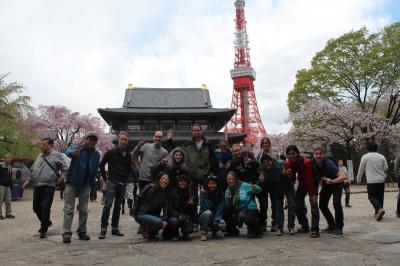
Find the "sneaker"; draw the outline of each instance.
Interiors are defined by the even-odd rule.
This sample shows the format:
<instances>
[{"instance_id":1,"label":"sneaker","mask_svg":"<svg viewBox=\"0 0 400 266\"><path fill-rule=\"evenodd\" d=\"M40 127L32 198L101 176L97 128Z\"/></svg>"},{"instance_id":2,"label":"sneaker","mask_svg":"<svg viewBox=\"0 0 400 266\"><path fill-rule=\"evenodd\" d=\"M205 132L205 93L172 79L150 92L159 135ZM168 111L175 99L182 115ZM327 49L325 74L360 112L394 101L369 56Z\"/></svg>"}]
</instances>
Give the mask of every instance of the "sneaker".
<instances>
[{"instance_id":1,"label":"sneaker","mask_svg":"<svg viewBox=\"0 0 400 266\"><path fill-rule=\"evenodd\" d=\"M324 229L321 231L322 233L331 234L335 232L335 228L332 226L328 226L328 227Z\"/></svg>"},{"instance_id":2,"label":"sneaker","mask_svg":"<svg viewBox=\"0 0 400 266\"><path fill-rule=\"evenodd\" d=\"M15 217L15 216L11 214L7 214L5 217L5 218L10 219L14 219Z\"/></svg>"},{"instance_id":3,"label":"sneaker","mask_svg":"<svg viewBox=\"0 0 400 266\"><path fill-rule=\"evenodd\" d=\"M40 236L40 239L42 239L46 238L46 234L47 233L41 232L39 236Z\"/></svg>"},{"instance_id":4,"label":"sneaker","mask_svg":"<svg viewBox=\"0 0 400 266\"><path fill-rule=\"evenodd\" d=\"M347 204L346 203L345 207L349 208L353 207L351 205Z\"/></svg>"},{"instance_id":5,"label":"sneaker","mask_svg":"<svg viewBox=\"0 0 400 266\"><path fill-rule=\"evenodd\" d=\"M179 239L180 238L176 236L172 238L172 241L178 241Z\"/></svg>"},{"instance_id":6,"label":"sneaker","mask_svg":"<svg viewBox=\"0 0 400 266\"><path fill-rule=\"evenodd\" d=\"M398 212L396 212L396 217L399 218L400 218L400 213Z\"/></svg>"},{"instance_id":7,"label":"sneaker","mask_svg":"<svg viewBox=\"0 0 400 266\"><path fill-rule=\"evenodd\" d=\"M283 234L283 229L279 228L278 228L276 232L277 237L278 236L282 236Z\"/></svg>"},{"instance_id":8,"label":"sneaker","mask_svg":"<svg viewBox=\"0 0 400 266\"><path fill-rule=\"evenodd\" d=\"M82 232L78 234L79 239L82 240L86 241L90 240L90 236L88 236L86 232Z\"/></svg>"},{"instance_id":9,"label":"sneaker","mask_svg":"<svg viewBox=\"0 0 400 266\"><path fill-rule=\"evenodd\" d=\"M0 215L0 220L4 220L6 218L2 215Z\"/></svg>"},{"instance_id":10,"label":"sneaker","mask_svg":"<svg viewBox=\"0 0 400 266\"><path fill-rule=\"evenodd\" d=\"M111 231L112 235L118 236L122 236L121 237L125 235L118 230L120 229L114 229Z\"/></svg>"},{"instance_id":11,"label":"sneaker","mask_svg":"<svg viewBox=\"0 0 400 266\"><path fill-rule=\"evenodd\" d=\"M207 241L207 235L203 234L201 234L200 239L200 241Z\"/></svg>"},{"instance_id":12,"label":"sneaker","mask_svg":"<svg viewBox=\"0 0 400 266\"><path fill-rule=\"evenodd\" d=\"M297 232L300 233L308 233L310 231L308 227L302 227L298 229Z\"/></svg>"},{"instance_id":13,"label":"sneaker","mask_svg":"<svg viewBox=\"0 0 400 266\"><path fill-rule=\"evenodd\" d=\"M72 235L71 233L65 233L62 235L63 243L71 243L71 239Z\"/></svg>"},{"instance_id":14,"label":"sneaker","mask_svg":"<svg viewBox=\"0 0 400 266\"><path fill-rule=\"evenodd\" d=\"M277 231L277 227L275 226L271 226L271 232L276 232Z\"/></svg>"},{"instance_id":15,"label":"sneaker","mask_svg":"<svg viewBox=\"0 0 400 266\"><path fill-rule=\"evenodd\" d=\"M376 215L376 219L377 221L381 221L383 216L385 213L384 209L382 208L380 209L379 209Z\"/></svg>"},{"instance_id":16,"label":"sneaker","mask_svg":"<svg viewBox=\"0 0 400 266\"><path fill-rule=\"evenodd\" d=\"M260 233L255 234L253 233L247 233L247 237L250 238L262 238L262 234Z\"/></svg>"},{"instance_id":17,"label":"sneaker","mask_svg":"<svg viewBox=\"0 0 400 266\"><path fill-rule=\"evenodd\" d=\"M105 239L106 237L106 231L101 231L98 237L98 239Z\"/></svg>"},{"instance_id":18,"label":"sneaker","mask_svg":"<svg viewBox=\"0 0 400 266\"><path fill-rule=\"evenodd\" d=\"M194 223L193 222L193 227L192 231L195 232L199 231L198 230L198 224Z\"/></svg>"},{"instance_id":19,"label":"sneaker","mask_svg":"<svg viewBox=\"0 0 400 266\"><path fill-rule=\"evenodd\" d=\"M290 235L295 235L296 233L297 232L293 229L295 228L289 228L288 230Z\"/></svg>"},{"instance_id":20,"label":"sneaker","mask_svg":"<svg viewBox=\"0 0 400 266\"><path fill-rule=\"evenodd\" d=\"M318 231L311 231L310 236L310 238L316 238L320 237L320 235Z\"/></svg>"},{"instance_id":21,"label":"sneaker","mask_svg":"<svg viewBox=\"0 0 400 266\"><path fill-rule=\"evenodd\" d=\"M187 234L183 234L182 239L184 241L189 241L190 239L189 235Z\"/></svg>"}]
</instances>

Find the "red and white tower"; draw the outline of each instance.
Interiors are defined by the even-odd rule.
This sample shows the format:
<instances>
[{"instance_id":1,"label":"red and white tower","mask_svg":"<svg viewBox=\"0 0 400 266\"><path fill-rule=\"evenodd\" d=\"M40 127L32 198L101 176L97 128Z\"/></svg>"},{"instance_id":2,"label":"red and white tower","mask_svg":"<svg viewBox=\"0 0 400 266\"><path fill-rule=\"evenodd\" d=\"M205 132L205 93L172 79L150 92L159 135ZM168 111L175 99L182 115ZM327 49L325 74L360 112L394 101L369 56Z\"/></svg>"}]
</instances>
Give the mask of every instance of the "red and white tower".
<instances>
[{"instance_id":1,"label":"red and white tower","mask_svg":"<svg viewBox=\"0 0 400 266\"><path fill-rule=\"evenodd\" d=\"M235 22L236 26L234 46L235 48L235 55L234 68L230 72L234 84L231 104L231 108L236 109L236 112L226 127L226 133L247 133L247 136L244 141L256 144L258 139L266 135L266 132L261 120L257 104L253 82L256 78L255 70L251 66L249 48L248 43L249 43L247 34L244 8L245 4L245 0L236 0L234 5L236 9L236 17Z\"/></svg>"}]
</instances>

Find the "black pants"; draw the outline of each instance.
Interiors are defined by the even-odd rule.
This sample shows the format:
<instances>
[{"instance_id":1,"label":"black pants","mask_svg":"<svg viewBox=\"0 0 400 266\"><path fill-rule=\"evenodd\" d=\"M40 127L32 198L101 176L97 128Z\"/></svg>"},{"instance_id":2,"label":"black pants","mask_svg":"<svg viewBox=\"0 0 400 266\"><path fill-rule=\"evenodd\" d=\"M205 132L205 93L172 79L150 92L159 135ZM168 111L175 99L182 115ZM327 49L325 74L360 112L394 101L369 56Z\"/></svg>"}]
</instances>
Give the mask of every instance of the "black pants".
<instances>
[{"instance_id":1,"label":"black pants","mask_svg":"<svg viewBox=\"0 0 400 266\"><path fill-rule=\"evenodd\" d=\"M283 229L284 221L284 211L283 207L284 203L284 197L286 196L288 204L288 228L294 228L295 216L295 195L294 186L293 184L291 185L286 187L282 187L277 190L275 194L274 200L275 202L276 220L276 224L279 229Z\"/></svg>"},{"instance_id":2,"label":"black pants","mask_svg":"<svg viewBox=\"0 0 400 266\"><path fill-rule=\"evenodd\" d=\"M367 186L368 198L370 202L375 210L375 213L377 213L379 209L383 208L384 201L384 197L385 183L367 183Z\"/></svg>"},{"instance_id":3,"label":"black pants","mask_svg":"<svg viewBox=\"0 0 400 266\"><path fill-rule=\"evenodd\" d=\"M349 206L350 204L350 183L344 183L343 188L345 192L345 206Z\"/></svg>"},{"instance_id":4,"label":"black pants","mask_svg":"<svg viewBox=\"0 0 400 266\"><path fill-rule=\"evenodd\" d=\"M323 185L320 192L319 199L319 207L322 213L327 221L328 225L337 229L342 230L344 225L343 211L341 202L342 196L342 184L336 184L334 185ZM333 204L335 212L335 216L334 218L328 206L331 196L333 196Z\"/></svg>"},{"instance_id":5,"label":"black pants","mask_svg":"<svg viewBox=\"0 0 400 266\"><path fill-rule=\"evenodd\" d=\"M301 226L305 229L309 229L309 225L307 217L307 209L305 203L305 199L307 195L307 190L305 186L306 185L299 185L296 191L295 198L295 210L298 221ZM319 233L319 211L318 204L318 202L311 203L311 230L314 231L318 231ZM314 189L315 189L317 196L318 194L318 184L316 184Z\"/></svg>"},{"instance_id":6,"label":"black pants","mask_svg":"<svg viewBox=\"0 0 400 266\"><path fill-rule=\"evenodd\" d=\"M33 210L37 216L41 224L40 232L42 233L46 233L50 224L50 216L51 208L53 201L55 191L55 187L45 186L35 186L33 192Z\"/></svg>"},{"instance_id":7,"label":"black pants","mask_svg":"<svg viewBox=\"0 0 400 266\"><path fill-rule=\"evenodd\" d=\"M247 227L247 233L250 234L261 234L261 230L259 224L259 214L258 210L248 210L244 221ZM233 233L238 230L238 222L236 216L237 211L231 208L228 208L224 210L223 217L224 222L225 220L226 226L226 232L229 233Z\"/></svg>"},{"instance_id":8,"label":"black pants","mask_svg":"<svg viewBox=\"0 0 400 266\"><path fill-rule=\"evenodd\" d=\"M271 204L271 225L272 227L276 226L276 218L275 197L276 185L274 184L264 184L263 187L262 192L256 195L257 199L258 199L260 208L259 221L259 226L262 227L266 227L267 223L268 215L268 197L270 198Z\"/></svg>"}]
</instances>

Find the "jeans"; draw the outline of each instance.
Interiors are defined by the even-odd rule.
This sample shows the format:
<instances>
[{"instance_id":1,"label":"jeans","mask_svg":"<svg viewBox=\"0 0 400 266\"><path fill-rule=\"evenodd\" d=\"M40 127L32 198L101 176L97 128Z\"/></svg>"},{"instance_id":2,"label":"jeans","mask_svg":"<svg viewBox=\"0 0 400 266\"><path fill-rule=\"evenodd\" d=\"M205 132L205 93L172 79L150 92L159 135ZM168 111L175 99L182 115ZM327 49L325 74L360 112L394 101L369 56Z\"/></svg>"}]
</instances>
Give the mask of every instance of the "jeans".
<instances>
[{"instance_id":1,"label":"jeans","mask_svg":"<svg viewBox=\"0 0 400 266\"><path fill-rule=\"evenodd\" d=\"M307 195L307 191L306 186L302 184L298 186L298 187L295 194L295 210L298 221L301 226L305 229L309 229L309 225L307 217L307 209L305 203L305 198ZM311 207L311 230L319 232L319 211L318 204L319 203L315 202L314 203L310 203ZM315 187L316 194L318 195L318 184L316 184Z\"/></svg>"},{"instance_id":2,"label":"jeans","mask_svg":"<svg viewBox=\"0 0 400 266\"><path fill-rule=\"evenodd\" d=\"M149 234L150 238L152 238L156 236L158 232L162 227L162 223L163 221L161 217L159 216L152 215L148 214L137 214L135 217L135 221L141 225ZM176 217L172 217L168 219L168 225L164 230L166 234L163 236L174 237L175 237L179 235L178 228L178 220Z\"/></svg>"},{"instance_id":3,"label":"jeans","mask_svg":"<svg viewBox=\"0 0 400 266\"><path fill-rule=\"evenodd\" d=\"M200 229L202 233L207 235L210 229L213 232L217 232L219 229L219 225L213 223L214 219L214 215L211 210L206 210L200 214L198 219L200 227Z\"/></svg>"},{"instance_id":4,"label":"jeans","mask_svg":"<svg viewBox=\"0 0 400 266\"><path fill-rule=\"evenodd\" d=\"M370 202L375 210L375 214L376 213L380 210L379 209L383 208L384 201L384 197L385 183L368 183L367 186L368 198Z\"/></svg>"},{"instance_id":5,"label":"jeans","mask_svg":"<svg viewBox=\"0 0 400 266\"><path fill-rule=\"evenodd\" d=\"M345 206L349 206L350 204L350 183L344 183L343 188L345 192Z\"/></svg>"},{"instance_id":6,"label":"jeans","mask_svg":"<svg viewBox=\"0 0 400 266\"><path fill-rule=\"evenodd\" d=\"M12 213L11 204L11 191L10 187L0 185L0 215L2 215L2 206L3 200L5 203L6 215L8 215Z\"/></svg>"},{"instance_id":7,"label":"jeans","mask_svg":"<svg viewBox=\"0 0 400 266\"><path fill-rule=\"evenodd\" d=\"M115 182L110 179L107 183L107 188L104 205L101 218L101 231L107 231L108 223L110 212L113 202L114 203L111 226L113 231L114 230L118 229L119 220L120 216L121 208L121 204L125 194L125 186Z\"/></svg>"},{"instance_id":8,"label":"jeans","mask_svg":"<svg viewBox=\"0 0 400 266\"><path fill-rule=\"evenodd\" d=\"M77 230L77 234L86 232L86 226L88 215L88 205L89 197L91 189L90 187L78 187L66 184L65 188L64 199L64 218L63 227L64 233L71 233L71 228L73 220L74 214L75 203L75 199L78 198L79 221L79 225Z\"/></svg>"},{"instance_id":9,"label":"jeans","mask_svg":"<svg viewBox=\"0 0 400 266\"><path fill-rule=\"evenodd\" d=\"M33 192L33 210L41 223L40 233L46 233L50 224L50 216L51 208L53 201L55 189L55 187L45 186L35 186Z\"/></svg>"},{"instance_id":10,"label":"jeans","mask_svg":"<svg viewBox=\"0 0 400 266\"><path fill-rule=\"evenodd\" d=\"M283 211L284 198L286 195L288 206L288 229L293 228L294 228L295 218L295 194L294 187L295 186L291 185L288 187L283 189L279 189L275 194L274 201L275 199L276 219L276 224L279 229L283 229L284 221L284 209Z\"/></svg>"},{"instance_id":11,"label":"jeans","mask_svg":"<svg viewBox=\"0 0 400 266\"><path fill-rule=\"evenodd\" d=\"M342 198L342 184L337 184L333 185L323 185L319 197L319 207L321 211L328 223L329 227L334 227L337 229L342 230L344 225L343 219L344 220L341 200ZM328 206L331 196L333 196L333 204L335 212L335 219L333 216Z\"/></svg>"}]
</instances>

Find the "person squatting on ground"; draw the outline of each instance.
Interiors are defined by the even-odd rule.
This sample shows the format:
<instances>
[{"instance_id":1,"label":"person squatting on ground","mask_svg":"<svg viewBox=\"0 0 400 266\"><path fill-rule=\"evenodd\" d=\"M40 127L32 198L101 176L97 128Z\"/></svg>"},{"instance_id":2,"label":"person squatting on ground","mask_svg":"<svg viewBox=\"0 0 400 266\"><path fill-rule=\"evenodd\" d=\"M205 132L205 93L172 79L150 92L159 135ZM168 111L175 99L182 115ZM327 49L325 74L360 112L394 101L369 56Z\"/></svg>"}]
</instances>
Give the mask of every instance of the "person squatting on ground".
<instances>
[{"instance_id":1,"label":"person squatting on ground","mask_svg":"<svg viewBox=\"0 0 400 266\"><path fill-rule=\"evenodd\" d=\"M321 232L326 233L332 233L336 236L341 236L344 224L343 210L341 201L342 197L343 183L347 177L344 173L340 171L334 160L326 157L324 148L320 147L313 150L313 171L314 181L321 180L322 186L319 196L319 207L329 226ZM335 212L335 216L334 218L328 206L331 196L333 197L333 204Z\"/></svg>"},{"instance_id":2,"label":"person squatting on ground","mask_svg":"<svg viewBox=\"0 0 400 266\"><path fill-rule=\"evenodd\" d=\"M274 219L276 222L276 234L279 236L283 235L284 215L284 199L286 195L288 207L288 231L291 235L295 234L294 226L295 220L295 198L294 181L284 174L284 166L285 162L281 160L276 160L272 158L269 154L263 154L260 159L261 164L262 176L260 176L260 186L269 188L269 191L273 192L273 199L276 212L275 213L276 217Z\"/></svg>"},{"instance_id":3,"label":"person squatting on ground","mask_svg":"<svg viewBox=\"0 0 400 266\"><path fill-rule=\"evenodd\" d=\"M190 179L186 175L181 175L177 177L177 188L173 189L171 187L172 192L176 191L171 212L171 216L178 218L178 226L173 234L174 238L179 236L179 228L182 234L182 239L186 241L189 240L189 236L193 229L193 223L196 219L196 215L197 207L191 191Z\"/></svg>"},{"instance_id":4,"label":"person squatting on ground","mask_svg":"<svg viewBox=\"0 0 400 266\"><path fill-rule=\"evenodd\" d=\"M201 235L199 240L205 241L207 240L208 232L211 231L213 237L216 237L219 230L219 225L222 218L222 214L224 206L224 192L220 184L218 177L210 175L204 185L205 186L200 188L200 203L199 222Z\"/></svg>"},{"instance_id":5,"label":"person squatting on ground","mask_svg":"<svg viewBox=\"0 0 400 266\"><path fill-rule=\"evenodd\" d=\"M168 174L170 181L170 185L173 190L176 190L178 182L177 177L183 175L188 176L189 172L188 173L187 158L185 151L179 147L172 150L166 158L161 160L157 165L152 168L151 172L153 176L157 176L160 172L164 172Z\"/></svg>"},{"instance_id":6,"label":"person squatting on ground","mask_svg":"<svg viewBox=\"0 0 400 266\"><path fill-rule=\"evenodd\" d=\"M39 231L40 235L40 238L45 238L47 233L48 229L52 224L50 220L50 214L53 201L56 183L61 183L63 178L68 171L68 164L64 159L62 154L53 150L54 140L47 137L40 140L39 146L42 153L37 157L31 168L31 173L23 186L24 190L32 181L34 185L33 196L33 210L37 216L41 224ZM58 175L61 169L62 176Z\"/></svg>"},{"instance_id":7,"label":"person squatting on ground","mask_svg":"<svg viewBox=\"0 0 400 266\"><path fill-rule=\"evenodd\" d=\"M72 159L70 165L65 184L64 201L64 209L63 236L62 234L63 243L70 243L72 234L71 227L73 221L75 204L75 199L78 198L79 224L77 231L80 240L90 240L90 238L87 234L87 229L86 225L88 216L88 204L92 185L96 183L96 177L100 161L100 154L96 147L98 139L97 134L93 132L86 134L85 145L73 145L66 150L66 155Z\"/></svg>"},{"instance_id":8,"label":"person squatting on ground","mask_svg":"<svg viewBox=\"0 0 400 266\"><path fill-rule=\"evenodd\" d=\"M318 193L318 182L314 182L312 171L312 161L301 156L299 150L296 145L289 145L286 149L286 155L288 159L285 165L284 174L288 175L289 179L293 182L295 181L297 176L298 186L295 195L295 210L298 221L301 227L298 231L300 233L308 233L310 229L307 217L307 209L305 203L305 198L308 193L311 209L311 230L310 237L315 238L319 237L319 222Z\"/></svg>"},{"instance_id":9,"label":"person squatting on ground","mask_svg":"<svg viewBox=\"0 0 400 266\"><path fill-rule=\"evenodd\" d=\"M381 221L384 214L385 214L385 210L383 209L386 172L388 169L388 165L385 157L377 152L378 146L376 142L369 140L366 145L368 153L362 156L357 176L357 182L360 183L361 182L361 178L365 170L367 185L368 198L375 211L373 216L377 221Z\"/></svg>"},{"instance_id":10,"label":"person squatting on ground","mask_svg":"<svg viewBox=\"0 0 400 266\"><path fill-rule=\"evenodd\" d=\"M160 172L154 183L151 183L147 185L140 191L137 199L134 204L131 213L137 223L140 224L141 229L140 231L143 237L143 238L151 240L157 239L157 235L159 230L163 229L163 235L172 238L177 239L177 235L174 236L173 233L178 231L178 219L175 217L169 217L174 198L173 192L170 186L168 175Z\"/></svg>"},{"instance_id":11,"label":"person squatting on ground","mask_svg":"<svg viewBox=\"0 0 400 266\"><path fill-rule=\"evenodd\" d=\"M107 189L101 219L101 229L98 239L104 239L106 235L111 208L114 200L113 211L111 225L112 229L111 231L112 235L123 236L118 227L121 210L121 204L125 194L125 187L131 171L131 156L127 149L128 137L128 133L121 131L118 136L118 142L116 147L106 152L103 157L100 163L100 168L103 180L107 182ZM105 166L108 163L108 172L106 175Z\"/></svg>"},{"instance_id":12,"label":"person squatting on ground","mask_svg":"<svg viewBox=\"0 0 400 266\"><path fill-rule=\"evenodd\" d=\"M11 203L11 199L12 177L12 168L11 164L12 156L9 152L3 157L4 161L0 164L0 220L4 220L6 218L15 218L15 217L12 213ZM4 201L5 205L5 217L3 214L2 209L2 205Z\"/></svg>"},{"instance_id":13,"label":"person squatting on ground","mask_svg":"<svg viewBox=\"0 0 400 266\"><path fill-rule=\"evenodd\" d=\"M345 207L351 208L350 201L350 187L351 183L350 178L349 178L347 169L344 165L344 164L343 160L338 160L339 171L340 171L345 174L347 178L345 180L343 184L343 189L345 193Z\"/></svg>"},{"instance_id":14,"label":"person squatting on ground","mask_svg":"<svg viewBox=\"0 0 400 266\"><path fill-rule=\"evenodd\" d=\"M240 234L238 228L242 227L243 223L247 225L247 233L248 237L255 238L263 237L259 224L259 213L255 199L255 195L261 192L261 188L255 184L250 184L246 182L241 182L238 178L235 172L232 171L227 174L227 180L228 188L225 193L225 206L223 214L223 219L226 223L226 236L236 236Z\"/></svg>"},{"instance_id":15,"label":"person squatting on ground","mask_svg":"<svg viewBox=\"0 0 400 266\"><path fill-rule=\"evenodd\" d=\"M139 189L142 190L146 185L154 182L155 176L153 176L151 172L152 168L159 164L161 160L163 160L168 154L167 150L164 149L161 145L163 138L163 133L160 131L155 131L153 138L153 143L146 143L142 139L136 146L133 151L133 156L140 157L139 176Z\"/></svg>"}]
</instances>

